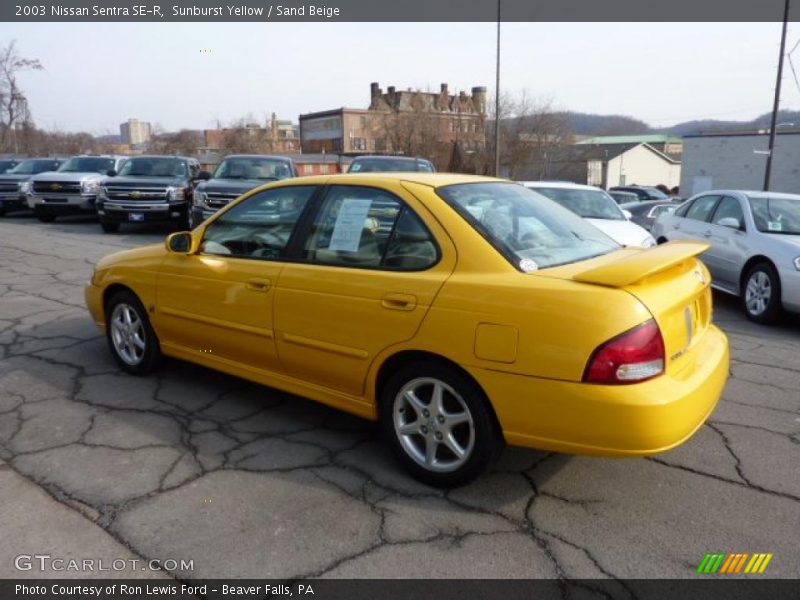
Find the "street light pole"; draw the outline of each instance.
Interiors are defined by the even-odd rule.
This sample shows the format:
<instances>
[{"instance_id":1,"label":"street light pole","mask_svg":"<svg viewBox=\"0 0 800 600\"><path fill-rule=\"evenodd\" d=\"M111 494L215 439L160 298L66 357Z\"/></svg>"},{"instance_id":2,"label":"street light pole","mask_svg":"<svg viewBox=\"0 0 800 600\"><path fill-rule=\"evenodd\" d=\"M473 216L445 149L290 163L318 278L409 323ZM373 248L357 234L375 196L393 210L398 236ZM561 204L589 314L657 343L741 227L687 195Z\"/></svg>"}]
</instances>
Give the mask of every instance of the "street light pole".
<instances>
[{"instance_id":1,"label":"street light pole","mask_svg":"<svg viewBox=\"0 0 800 600\"><path fill-rule=\"evenodd\" d=\"M501 18L501 0L497 0L497 37L496 60L496 76L495 99L495 113L494 148L495 152L494 161L494 175L499 177L500 167L500 134L499 136L500 128L500 40Z\"/></svg>"},{"instance_id":2,"label":"street light pole","mask_svg":"<svg viewBox=\"0 0 800 600\"><path fill-rule=\"evenodd\" d=\"M785 4L781 38L779 59L773 109L771 119L771 124L769 134L768 150L766 164L763 191L769 191L772 165L777 125L777 119L779 108L783 66L785 54L785 47L790 4L790 0L785 0Z\"/></svg>"}]
</instances>

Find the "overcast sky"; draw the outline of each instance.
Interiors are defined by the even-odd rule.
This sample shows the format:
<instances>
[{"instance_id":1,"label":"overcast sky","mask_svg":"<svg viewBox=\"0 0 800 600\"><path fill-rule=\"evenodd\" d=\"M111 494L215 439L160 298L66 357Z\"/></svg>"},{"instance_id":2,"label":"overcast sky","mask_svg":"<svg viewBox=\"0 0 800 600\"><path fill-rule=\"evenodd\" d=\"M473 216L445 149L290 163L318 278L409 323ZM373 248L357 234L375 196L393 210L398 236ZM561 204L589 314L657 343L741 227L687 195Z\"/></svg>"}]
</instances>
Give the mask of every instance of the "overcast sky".
<instances>
[{"instance_id":1,"label":"overcast sky","mask_svg":"<svg viewBox=\"0 0 800 600\"><path fill-rule=\"evenodd\" d=\"M1 23L0 44L16 38L21 55L41 60L46 70L23 75L20 80L29 99L35 122L41 127L117 134L119 123L131 116L171 129L213 127L218 118L224 123L250 113L260 120L272 112L296 122L297 114L345 106L365 109L369 102L369 83L436 90L446 81L452 90L470 90L471 86L486 85L493 94L495 75L495 24L437 23L297 23L205 23L19 24ZM698 118L748 119L771 109L780 32L780 23L620 24L586 23L507 23L502 28L502 89L511 92L526 90L533 96L550 100L558 108L594 113L631 115L658 127ZM786 63L782 108L800 108L800 92ZM800 24L790 25L787 51L800 37Z\"/></svg>"}]
</instances>

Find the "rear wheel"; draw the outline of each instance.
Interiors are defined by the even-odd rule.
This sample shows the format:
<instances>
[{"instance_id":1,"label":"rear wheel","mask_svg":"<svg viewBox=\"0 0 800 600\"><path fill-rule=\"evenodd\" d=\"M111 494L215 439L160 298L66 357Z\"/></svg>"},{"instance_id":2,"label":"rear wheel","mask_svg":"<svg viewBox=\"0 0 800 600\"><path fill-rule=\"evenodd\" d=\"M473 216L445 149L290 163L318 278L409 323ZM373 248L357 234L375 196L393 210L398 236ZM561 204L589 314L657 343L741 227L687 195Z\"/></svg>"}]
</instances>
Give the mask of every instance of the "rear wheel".
<instances>
[{"instance_id":1,"label":"rear wheel","mask_svg":"<svg viewBox=\"0 0 800 600\"><path fill-rule=\"evenodd\" d=\"M120 228L120 224L113 222L101 222L101 226L102 230L106 233L117 233Z\"/></svg>"},{"instance_id":2,"label":"rear wheel","mask_svg":"<svg viewBox=\"0 0 800 600\"><path fill-rule=\"evenodd\" d=\"M118 365L126 372L137 375L146 374L155 368L161 357L159 341L150 323L145 309L135 294L129 291L120 291L112 296L106 307L106 334L109 347Z\"/></svg>"},{"instance_id":3,"label":"rear wheel","mask_svg":"<svg viewBox=\"0 0 800 600\"><path fill-rule=\"evenodd\" d=\"M439 487L453 487L467 483L482 473L496 457L502 447L502 440L495 426L494 417L482 391L474 382L454 368L442 364L416 363L403 367L391 377L382 391L380 413L383 433L398 459L414 477L428 484Z\"/></svg>"},{"instance_id":4,"label":"rear wheel","mask_svg":"<svg viewBox=\"0 0 800 600\"><path fill-rule=\"evenodd\" d=\"M782 315L781 296L781 288L779 276L775 268L770 263L764 262L755 265L748 271L744 279L742 298L743 307L748 318L755 322L763 324L769 324L777 322Z\"/></svg>"}]
</instances>

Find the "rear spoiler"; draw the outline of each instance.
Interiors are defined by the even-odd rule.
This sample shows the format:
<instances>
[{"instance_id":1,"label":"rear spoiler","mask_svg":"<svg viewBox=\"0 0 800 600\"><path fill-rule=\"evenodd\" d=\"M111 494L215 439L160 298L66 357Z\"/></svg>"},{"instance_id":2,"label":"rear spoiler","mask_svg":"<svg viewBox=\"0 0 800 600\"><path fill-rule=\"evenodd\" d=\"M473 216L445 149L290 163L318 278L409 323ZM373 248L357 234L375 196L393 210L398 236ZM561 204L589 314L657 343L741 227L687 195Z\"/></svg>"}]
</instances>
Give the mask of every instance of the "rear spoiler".
<instances>
[{"instance_id":1,"label":"rear spoiler","mask_svg":"<svg viewBox=\"0 0 800 600\"><path fill-rule=\"evenodd\" d=\"M645 250L606 265L586 270L573 275L572 280L613 287L624 287L673 267L691 258L700 254L710 248L710 244L701 242L671 242L649 249Z\"/></svg>"}]
</instances>

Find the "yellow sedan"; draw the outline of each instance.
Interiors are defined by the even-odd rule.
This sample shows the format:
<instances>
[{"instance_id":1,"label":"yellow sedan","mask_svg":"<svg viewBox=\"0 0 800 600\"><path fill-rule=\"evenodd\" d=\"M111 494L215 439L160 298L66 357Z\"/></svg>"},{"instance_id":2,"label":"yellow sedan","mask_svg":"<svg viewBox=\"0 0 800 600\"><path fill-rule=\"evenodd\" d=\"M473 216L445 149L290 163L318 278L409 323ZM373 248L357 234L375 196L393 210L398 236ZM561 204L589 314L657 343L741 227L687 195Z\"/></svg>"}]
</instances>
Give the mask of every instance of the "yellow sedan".
<instances>
[{"instance_id":1,"label":"yellow sedan","mask_svg":"<svg viewBox=\"0 0 800 600\"><path fill-rule=\"evenodd\" d=\"M460 485L482 473L505 443L562 452L614 456L636 456L662 452L683 443L705 422L719 400L728 375L729 350L726 338L713 324L709 273L696 256L708 247L701 243L672 243L649 249L623 248L579 217L533 191L504 180L448 174L386 173L298 178L255 188L190 232L171 234L165 243L116 253L100 261L85 292L92 319L105 331L112 354L122 369L136 375L151 372L162 355L183 359L312 399L378 422L400 462L417 478L437 486Z\"/></svg>"}]
</instances>

